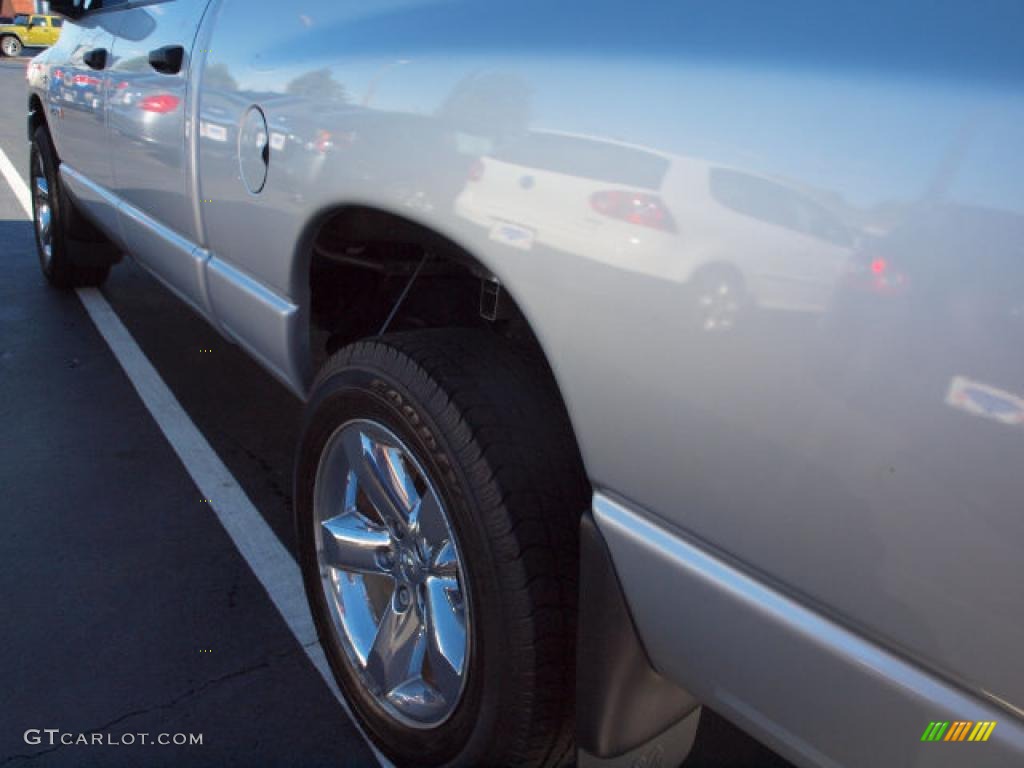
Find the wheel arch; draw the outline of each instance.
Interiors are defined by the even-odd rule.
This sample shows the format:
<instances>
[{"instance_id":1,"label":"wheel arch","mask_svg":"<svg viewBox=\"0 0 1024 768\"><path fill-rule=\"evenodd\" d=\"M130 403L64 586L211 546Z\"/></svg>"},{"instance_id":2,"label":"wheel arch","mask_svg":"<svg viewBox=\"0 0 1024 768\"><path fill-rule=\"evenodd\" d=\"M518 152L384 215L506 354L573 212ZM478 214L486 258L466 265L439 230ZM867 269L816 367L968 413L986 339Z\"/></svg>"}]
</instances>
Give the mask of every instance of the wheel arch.
<instances>
[{"instance_id":1,"label":"wheel arch","mask_svg":"<svg viewBox=\"0 0 1024 768\"><path fill-rule=\"evenodd\" d=\"M498 254L471 246L469 234L444 229L378 205L356 204L338 204L311 216L299 240L292 269L291 283L302 312L309 345L307 352L308 387L320 363L315 336L318 304L325 296L323 283L318 283L317 268L326 264L324 253L325 244L337 248L346 244L367 245L373 253L370 258L384 261L395 258L395 252L407 248L420 253L430 251L431 257L451 266L453 275L463 279L462 290L469 290L474 283L478 292L483 281L499 285L502 305L497 324L478 317L477 325L489 325L498 332L510 332L535 349L549 371L563 406L573 420L565 389L559 377L544 336L523 295L527 289L506 266ZM449 295L434 284L431 301L439 302ZM345 340L352 341L376 335L376 330ZM444 327L440 323L418 327ZM328 354L333 350L329 348L319 352ZM573 438L579 448L574 428Z\"/></svg>"},{"instance_id":2,"label":"wheel arch","mask_svg":"<svg viewBox=\"0 0 1024 768\"><path fill-rule=\"evenodd\" d=\"M28 111L27 124L28 138L31 143L36 130L40 127L48 127L42 100L37 93L31 93L28 99Z\"/></svg>"}]
</instances>

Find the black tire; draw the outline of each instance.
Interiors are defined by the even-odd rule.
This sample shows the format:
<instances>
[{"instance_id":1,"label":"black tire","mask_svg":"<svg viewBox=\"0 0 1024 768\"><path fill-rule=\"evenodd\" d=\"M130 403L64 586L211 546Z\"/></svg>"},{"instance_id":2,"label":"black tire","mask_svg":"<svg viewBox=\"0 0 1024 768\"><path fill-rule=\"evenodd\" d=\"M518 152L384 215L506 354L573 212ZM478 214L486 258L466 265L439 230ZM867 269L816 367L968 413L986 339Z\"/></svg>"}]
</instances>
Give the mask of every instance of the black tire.
<instances>
[{"instance_id":1,"label":"black tire","mask_svg":"<svg viewBox=\"0 0 1024 768\"><path fill-rule=\"evenodd\" d=\"M59 161L48 130L41 125L33 135L30 160L30 189L33 201L33 225L41 270L48 281L56 287L65 289L83 286L97 286L103 283L109 274L110 264L82 264L83 257L88 256L79 251L84 248L94 247L98 250L109 245L98 241L82 241L74 236L86 230L89 237L98 238L98 233L83 220L64 191L59 178ZM35 187L35 180L40 174L45 178L49 192L51 247L51 256L46 257L39 227L36 223L40 202Z\"/></svg>"},{"instance_id":2,"label":"black tire","mask_svg":"<svg viewBox=\"0 0 1024 768\"><path fill-rule=\"evenodd\" d=\"M0 38L0 55L7 57L18 57L22 52L23 46L19 38L13 35L6 35Z\"/></svg>"},{"instance_id":3,"label":"black tire","mask_svg":"<svg viewBox=\"0 0 1024 768\"><path fill-rule=\"evenodd\" d=\"M566 412L546 364L486 331L447 329L395 334L350 345L331 357L317 377L308 407L295 472L295 497L301 566L312 611L325 652L340 686L360 722L380 750L399 765L434 766L488 765L557 766L573 759L575 659L579 516L589 502L589 489ZM448 509L469 581L473 623L466 682L457 708L443 724L427 730L408 727L387 714L362 687L337 639L320 581L313 528L313 490L319 459L329 437L340 425L355 418L378 420L412 448Z\"/></svg>"}]
</instances>

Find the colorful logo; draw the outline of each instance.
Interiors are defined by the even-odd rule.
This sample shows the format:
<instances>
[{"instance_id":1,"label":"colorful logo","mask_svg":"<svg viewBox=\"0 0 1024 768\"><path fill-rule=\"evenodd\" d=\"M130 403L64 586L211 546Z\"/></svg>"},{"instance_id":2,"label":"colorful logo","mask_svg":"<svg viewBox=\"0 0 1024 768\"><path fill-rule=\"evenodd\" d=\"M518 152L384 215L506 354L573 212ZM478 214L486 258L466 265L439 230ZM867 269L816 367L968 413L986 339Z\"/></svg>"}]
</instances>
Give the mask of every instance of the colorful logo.
<instances>
[{"instance_id":1,"label":"colorful logo","mask_svg":"<svg viewBox=\"0 0 1024 768\"><path fill-rule=\"evenodd\" d=\"M978 742L987 741L992 733L996 725L996 721L952 721L931 721L921 737L921 742L935 742L939 741L954 742L961 742L965 741Z\"/></svg>"}]
</instances>

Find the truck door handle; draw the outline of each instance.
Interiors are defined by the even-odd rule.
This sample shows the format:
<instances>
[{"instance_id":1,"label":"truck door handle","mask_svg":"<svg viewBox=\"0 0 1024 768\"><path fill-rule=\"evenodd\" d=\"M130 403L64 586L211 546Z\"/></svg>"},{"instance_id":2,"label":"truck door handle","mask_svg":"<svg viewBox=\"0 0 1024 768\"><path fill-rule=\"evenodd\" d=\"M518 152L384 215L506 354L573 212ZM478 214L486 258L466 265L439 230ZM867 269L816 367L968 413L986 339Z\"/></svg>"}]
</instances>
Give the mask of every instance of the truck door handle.
<instances>
[{"instance_id":1,"label":"truck door handle","mask_svg":"<svg viewBox=\"0 0 1024 768\"><path fill-rule=\"evenodd\" d=\"M87 51L83 56L83 60L86 65L92 69L97 70L101 70L105 68L107 63L108 51L104 47Z\"/></svg>"},{"instance_id":2,"label":"truck door handle","mask_svg":"<svg viewBox=\"0 0 1024 768\"><path fill-rule=\"evenodd\" d=\"M180 72L183 63L185 51L183 47L179 45L170 45L150 51L148 59L151 67L157 71L166 74L176 74Z\"/></svg>"}]
</instances>

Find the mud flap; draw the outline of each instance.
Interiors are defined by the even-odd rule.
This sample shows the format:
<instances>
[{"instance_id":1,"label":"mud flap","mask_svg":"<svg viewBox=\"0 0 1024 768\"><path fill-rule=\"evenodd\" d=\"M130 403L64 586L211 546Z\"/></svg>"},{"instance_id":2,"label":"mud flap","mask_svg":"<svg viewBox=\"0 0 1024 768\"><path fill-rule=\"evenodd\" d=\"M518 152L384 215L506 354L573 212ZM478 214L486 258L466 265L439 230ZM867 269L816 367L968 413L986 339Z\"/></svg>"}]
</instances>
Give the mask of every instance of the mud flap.
<instances>
[{"instance_id":1,"label":"mud flap","mask_svg":"<svg viewBox=\"0 0 1024 768\"><path fill-rule=\"evenodd\" d=\"M689 753L695 737L700 714L699 704L689 693L654 670L637 634L605 542L590 513L582 516L580 536L580 601L577 658L577 758L579 768L650 768L679 765Z\"/></svg>"}]
</instances>

